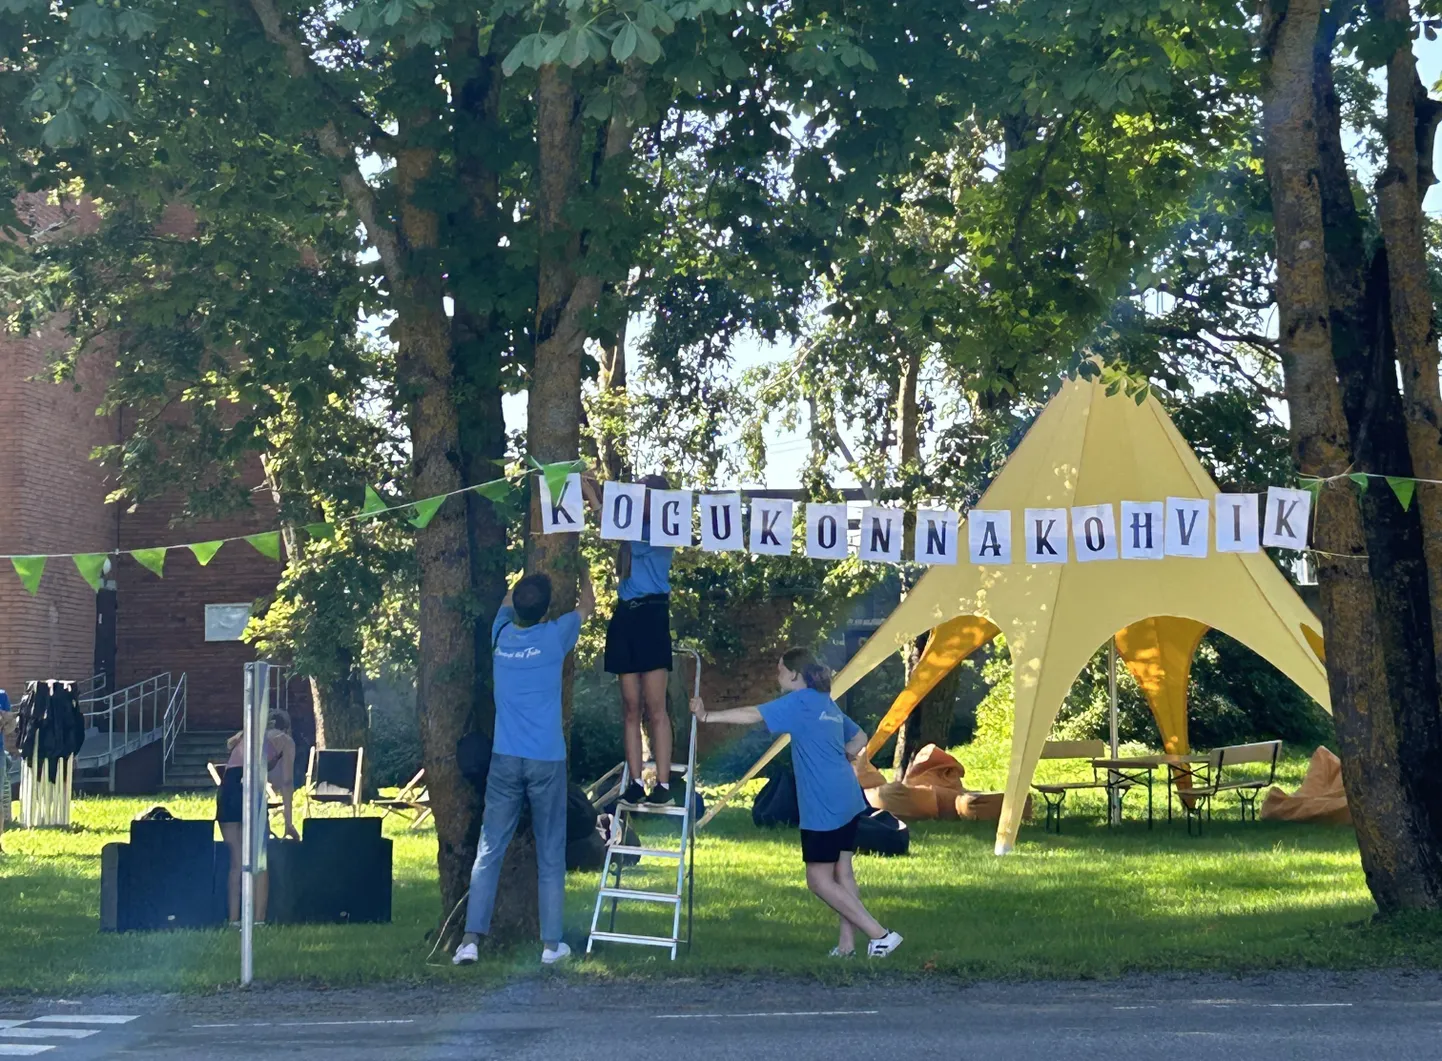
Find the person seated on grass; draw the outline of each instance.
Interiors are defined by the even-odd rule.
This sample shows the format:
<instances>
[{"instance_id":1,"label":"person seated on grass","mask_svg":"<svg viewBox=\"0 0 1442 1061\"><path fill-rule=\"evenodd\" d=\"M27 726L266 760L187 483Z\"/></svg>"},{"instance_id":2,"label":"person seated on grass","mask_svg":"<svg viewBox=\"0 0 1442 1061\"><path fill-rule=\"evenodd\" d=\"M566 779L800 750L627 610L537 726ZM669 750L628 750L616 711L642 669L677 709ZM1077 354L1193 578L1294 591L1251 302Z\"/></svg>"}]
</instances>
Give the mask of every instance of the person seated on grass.
<instances>
[{"instance_id":1,"label":"person seated on grass","mask_svg":"<svg viewBox=\"0 0 1442 1061\"><path fill-rule=\"evenodd\" d=\"M567 821L566 748L562 723L562 670L564 661L577 642L581 626L594 610L594 594L585 565L581 565L579 607L549 622L543 620L551 605L552 583L546 574L533 574L519 580L505 598L492 626L495 733L486 787L481 836L472 871L464 933L452 964L465 965L477 962L479 938L489 932L504 856L520 819L523 803L529 803L536 845L539 915L544 964L553 964L571 955L562 939Z\"/></svg>"},{"instance_id":2,"label":"person seated on grass","mask_svg":"<svg viewBox=\"0 0 1442 1061\"><path fill-rule=\"evenodd\" d=\"M764 705L709 712L700 696L691 700L691 711L700 721L746 725L764 722L771 734L790 733L800 814L802 855L809 889L840 916L839 940L831 956L848 957L854 953L856 931L867 935L869 957L886 957L899 947L904 937L883 927L862 905L852 865L859 819L868 808L851 762L867 746L864 732L830 699L831 672L809 649L791 648L781 657L776 670L782 696Z\"/></svg>"},{"instance_id":3,"label":"person seated on grass","mask_svg":"<svg viewBox=\"0 0 1442 1061\"><path fill-rule=\"evenodd\" d=\"M240 924L243 843L242 830L244 800L243 783L245 753L242 730L228 739L230 754L217 794L216 819L229 854L228 899L228 918L233 928ZM281 801L286 839L299 839L293 820L293 801L295 748L289 715L283 710L271 712L264 741L267 777L261 781L262 786L268 781L275 789ZM268 872L262 872L256 875L254 898L254 914L256 925L265 923L268 903ZM269 831L268 815L265 829Z\"/></svg>"}]
</instances>

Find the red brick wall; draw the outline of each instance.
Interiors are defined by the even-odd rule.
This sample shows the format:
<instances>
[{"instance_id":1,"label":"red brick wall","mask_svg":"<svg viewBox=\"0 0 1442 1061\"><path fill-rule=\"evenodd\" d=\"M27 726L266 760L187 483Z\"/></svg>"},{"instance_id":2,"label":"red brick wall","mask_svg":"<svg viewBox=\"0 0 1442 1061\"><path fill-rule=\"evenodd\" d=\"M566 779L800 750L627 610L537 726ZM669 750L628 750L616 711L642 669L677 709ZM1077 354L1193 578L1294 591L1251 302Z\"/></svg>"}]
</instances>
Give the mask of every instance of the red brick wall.
<instances>
[{"instance_id":1,"label":"red brick wall","mask_svg":"<svg viewBox=\"0 0 1442 1061\"><path fill-rule=\"evenodd\" d=\"M243 664L256 658L252 648L243 642L206 642L204 635L205 605L252 602L274 591L281 565L260 555L248 542L230 542L203 568L187 549L169 550L161 579L128 556L121 557L117 575L118 682L123 686L165 671L187 674L188 726L194 729L238 729L243 691ZM171 527L175 504L156 500L141 504L121 517L120 548L129 549L190 543L270 530L275 528L273 508L261 502L252 510L227 520ZM252 469L255 482L260 480L259 467Z\"/></svg>"},{"instance_id":2,"label":"red brick wall","mask_svg":"<svg viewBox=\"0 0 1442 1061\"><path fill-rule=\"evenodd\" d=\"M51 351L64 342L58 328L53 327L25 337L0 333L0 554L105 551L115 547L117 529L115 507L103 504L108 489L101 468L88 458L93 447L115 441L113 420L95 416L104 383L96 361L83 362L79 388L31 379L45 369ZM17 701L25 680L48 678L84 679L92 673L96 613L93 593L68 559L49 560L37 597L26 593L8 560L0 561L0 685Z\"/></svg>"}]
</instances>

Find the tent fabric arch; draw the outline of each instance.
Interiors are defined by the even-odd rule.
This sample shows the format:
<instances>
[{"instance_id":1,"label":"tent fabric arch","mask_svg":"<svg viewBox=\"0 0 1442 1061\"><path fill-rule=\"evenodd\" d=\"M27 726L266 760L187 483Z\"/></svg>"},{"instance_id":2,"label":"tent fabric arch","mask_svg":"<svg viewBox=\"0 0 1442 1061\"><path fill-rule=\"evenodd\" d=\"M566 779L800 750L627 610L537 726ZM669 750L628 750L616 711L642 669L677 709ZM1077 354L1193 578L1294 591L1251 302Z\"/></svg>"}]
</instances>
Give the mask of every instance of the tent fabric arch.
<instances>
[{"instance_id":1,"label":"tent fabric arch","mask_svg":"<svg viewBox=\"0 0 1442 1061\"><path fill-rule=\"evenodd\" d=\"M1134 667L1153 682L1174 743L1184 733L1185 687L1175 635L1186 641L1208 628L1221 629L1265 658L1329 711L1330 702L1316 634L1321 625L1266 553L1210 553L1207 557L983 566L966 563L930 569L835 679L832 694L838 696L909 641L962 616L985 620L1006 637L1012 656L1015 698L1011 760L995 845L998 855L1013 849L1034 768L1063 698L1098 646L1120 631L1140 627L1129 640ZM1075 380L1065 383L1018 446L976 507L1009 510L1017 521L1024 509L1195 497L1209 500L1219 491L1157 401L1149 395L1139 404L1122 395L1108 396L1100 383ZM1148 652L1149 638L1158 640L1156 652Z\"/></svg>"}]
</instances>

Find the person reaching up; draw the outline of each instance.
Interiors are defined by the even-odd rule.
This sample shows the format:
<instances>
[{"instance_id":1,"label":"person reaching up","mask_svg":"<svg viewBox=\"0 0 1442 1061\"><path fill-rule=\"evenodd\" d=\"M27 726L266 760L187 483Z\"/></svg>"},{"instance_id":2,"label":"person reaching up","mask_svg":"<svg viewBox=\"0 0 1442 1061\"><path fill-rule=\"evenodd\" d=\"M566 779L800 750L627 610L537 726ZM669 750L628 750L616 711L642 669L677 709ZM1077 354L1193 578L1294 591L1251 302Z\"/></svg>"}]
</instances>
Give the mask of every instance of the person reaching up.
<instances>
[{"instance_id":1,"label":"person reaching up","mask_svg":"<svg viewBox=\"0 0 1442 1061\"><path fill-rule=\"evenodd\" d=\"M452 964L465 965L477 962L479 937L489 933L503 860L521 816L523 804L529 804L536 845L540 932L543 943L542 963L554 964L572 953L562 939L567 819L566 747L562 719L562 677L564 661L577 642L581 626L594 610L594 593L585 564L581 564L578 608L547 622L553 584L545 573L522 577L507 594L492 625L495 732L486 789L480 842L472 871L464 933Z\"/></svg>"},{"instance_id":2,"label":"person reaching up","mask_svg":"<svg viewBox=\"0 0 1442 1061\"><path fill-rule=\"evenodd\" d=\"M901 946L903 936L882 926L862 904L852 866L858 823L867 806L851 762L865 750L866 736L830 697L831 672L809 649L793 648L784 653L777 665L777 678L784 695L763 705L708 712L701 697L691 699L691 711L700 721L744 725L764 722L771 733L791 735L800 817L801 846L808 888L840 916L839 940L831 956L848 958L854 953L857 931L868 937L868 957L885 957Z\"/></svg>"}]
</instances>

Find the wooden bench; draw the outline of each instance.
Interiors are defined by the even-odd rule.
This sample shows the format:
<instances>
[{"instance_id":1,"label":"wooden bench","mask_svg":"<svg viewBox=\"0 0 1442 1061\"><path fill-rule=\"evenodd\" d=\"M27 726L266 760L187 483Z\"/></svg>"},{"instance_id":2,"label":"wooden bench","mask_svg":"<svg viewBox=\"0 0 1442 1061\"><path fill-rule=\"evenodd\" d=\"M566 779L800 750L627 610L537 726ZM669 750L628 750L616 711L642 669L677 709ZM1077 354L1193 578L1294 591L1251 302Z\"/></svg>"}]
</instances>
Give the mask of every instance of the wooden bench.
<instances>
[{"instance_id":1,"label":"wooden bench","mask_svg":"<svg viewBox=\"0 0 1442 1061\"><path fill-rule=\"evenodd\" d=\"M1217 748L1210 753L1210 781L1206 786L1185 790L1189 799L1183 801L1190 836L1195 823L1196 835L1201 836L1204 820L1210 821L1212 801L1218 795L1231 792L1237 794L1242 821L1257 820L1256 800L1259 794L1274 783L1282 742L1278 740ZM1245 771L1238 768L1261 765L1264 769Z\"/></svg>"},{"instance_id":2,"label":"wooden bench","mask_svg":"<svg viewBox=\"0 0 1442 1061\"><path fill-rule=\"evenodd\" d=\"M1061 813L1067 794L1074 791L1091 789L1104 790L1108 789L1108 781L1093 764L1091 781L1037 784L1033 783L1032 787L1046 802L1044 829L1049 832L1054 831L1059 835L1061 831ZM1103 740L1049 741L1044 745L1039 758L1043 760L1083 760L1090 764L1095 760L1104 758L1108 753L1108 746Z\"/></svg>"}]
</instances>

